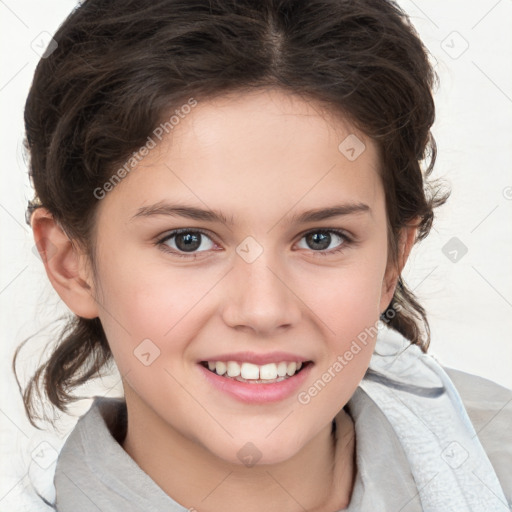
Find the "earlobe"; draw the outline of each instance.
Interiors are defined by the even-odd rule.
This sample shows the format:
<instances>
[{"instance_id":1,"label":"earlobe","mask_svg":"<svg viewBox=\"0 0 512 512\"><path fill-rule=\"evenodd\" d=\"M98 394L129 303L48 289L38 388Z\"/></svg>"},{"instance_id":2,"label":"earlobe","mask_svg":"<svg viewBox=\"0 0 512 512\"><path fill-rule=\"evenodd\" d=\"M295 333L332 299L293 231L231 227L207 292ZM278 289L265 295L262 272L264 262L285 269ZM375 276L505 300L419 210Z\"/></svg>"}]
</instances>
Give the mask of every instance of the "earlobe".
<instances>
[{"instance_id":1,"label":"earlobe","mask_svg":"<svg viewBox=\"0 0 512 512\"><path fill-rule=\"evenodd\" d=\"M73 244L62 228L47 209L39 206L32 215L31 224L37 249L42 260L48 277L52 285L61 298L72 311L77 315L84 318L98 318L98 309L94 294L92 279L88 271L86 255L77 248L76 244Z\"/></svg>"}]
</instances>

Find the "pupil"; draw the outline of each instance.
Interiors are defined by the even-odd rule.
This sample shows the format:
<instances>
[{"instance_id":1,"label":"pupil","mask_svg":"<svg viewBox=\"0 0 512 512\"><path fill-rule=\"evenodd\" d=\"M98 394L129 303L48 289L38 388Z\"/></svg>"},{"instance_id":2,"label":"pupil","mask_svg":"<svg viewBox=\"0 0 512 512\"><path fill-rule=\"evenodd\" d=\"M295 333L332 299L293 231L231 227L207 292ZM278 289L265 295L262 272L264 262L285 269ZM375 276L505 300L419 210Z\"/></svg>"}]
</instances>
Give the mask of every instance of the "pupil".
<instances>
[{"instance_id":1,"label":"pupil","mask_svg":"<svg viewBox=\"0 0 512 512\"><path fill-rule=\"evenodd\" d=\"M327 248L330 244L331 238L330 234L326 232L318 232L316 233L312 233L307 237L308 239L308 244L311 240L314 244L320 244L320 247L313 247L311 248L323 249Z\"/></svg>"},{"instance_id":2,"label":"pupil","mask_svg":"<svg viewBox=\"0 0 512 512\"><path fill-rule=\"evenodd\" d=\"M201 235L197 234L186 233L184 234L180 234L176 235L176 245L180 250L184 251L191 252L197 249L200 245L200 241Z\"/></svg>"}]
</instances>

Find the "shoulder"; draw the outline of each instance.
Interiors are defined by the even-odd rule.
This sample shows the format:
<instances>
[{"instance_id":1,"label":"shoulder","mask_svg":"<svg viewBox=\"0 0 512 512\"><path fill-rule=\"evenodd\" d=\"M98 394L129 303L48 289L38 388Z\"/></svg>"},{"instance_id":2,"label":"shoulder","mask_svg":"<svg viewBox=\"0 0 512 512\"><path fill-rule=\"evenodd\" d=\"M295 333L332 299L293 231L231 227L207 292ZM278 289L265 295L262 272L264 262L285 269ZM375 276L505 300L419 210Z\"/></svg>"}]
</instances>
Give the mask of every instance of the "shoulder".
<instances>
[{"instance_id":1,"label":"shoulder","mask_svg":"<svg viewBox=\"0 0 512 512\"><path fill-rule=\"evenodd\" d=\"M482 377L455 369L443 366L443 368L453 382L459 393L470 418L479 436L491 431L495 435L502 434L512 443L512 433L508 427L512 422L512 390Z\"/></svg>"},{"instance_id":2,"label":"shoulder","mask_svg":"<svg viewBox=\"0 0 512 512\"><path fill-rule=\"evenodd\" d=\"M469 417L475 429L476 433L492 464L499 479L507 499L512 502L512 390L502 386L490 380L458 370L442 366L452 381L460 395Z\"/></svg>"}]
</instances>

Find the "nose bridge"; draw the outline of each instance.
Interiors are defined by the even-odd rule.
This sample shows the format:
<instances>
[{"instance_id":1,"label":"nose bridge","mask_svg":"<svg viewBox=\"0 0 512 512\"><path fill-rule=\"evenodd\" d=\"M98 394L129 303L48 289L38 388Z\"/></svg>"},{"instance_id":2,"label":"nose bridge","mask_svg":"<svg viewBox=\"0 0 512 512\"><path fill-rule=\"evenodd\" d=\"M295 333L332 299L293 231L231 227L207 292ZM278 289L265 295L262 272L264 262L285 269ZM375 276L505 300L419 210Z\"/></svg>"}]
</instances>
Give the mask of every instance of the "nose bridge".
<instances>
[{"instance_id":1,"label":"nose bridge","mask_svg":"<svg viewBox=\"0 0 512 512\"><path fill-rule=\"evenodd\" d=\"M279 258L275 258L270 249L259 250L259 256L254 252L258 250L249 240L248 245L241 244L237 250L238 255L235 259L234 268L231 273L224 311L224 321L232 327L244 326L262 334L269 333L284 326L293 326L300 317L300 308L297 299L289 288L290 284L286 283L286 273Z\"/></svg>"}]
</instances>

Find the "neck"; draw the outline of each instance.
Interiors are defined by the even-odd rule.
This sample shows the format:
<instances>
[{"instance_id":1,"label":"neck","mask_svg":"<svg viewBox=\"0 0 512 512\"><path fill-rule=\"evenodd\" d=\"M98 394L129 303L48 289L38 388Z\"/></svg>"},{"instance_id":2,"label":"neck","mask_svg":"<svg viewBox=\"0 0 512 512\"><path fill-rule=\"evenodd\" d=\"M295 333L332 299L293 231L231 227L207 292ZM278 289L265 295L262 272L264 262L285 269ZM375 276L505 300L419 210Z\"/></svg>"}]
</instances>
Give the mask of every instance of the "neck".
<instances>
[{"instance_id":1,"label":"neck","mask_svg":"<svg viewBox=\"0 0 512 512\"><path fill-rule=\"evenodd\" d=\"M350 501L355 471L354 455L355 451L354 429L351 417L342 409L336 417L336 431L332 432L331 422L319 432L313 439L291 458L278 464L257 465L249 467L239 464L232 464L217 457L195 440L184 436L165 423L149 408L141 412L137 403L137 407L128 407L128 430L122 447L166 494L185 507L203 512L239 512L242 506L245 512L255 512L263 510L278 510L282 512L314 511L333 512L347 507Z\"/></svg>"}]
</instances>

